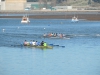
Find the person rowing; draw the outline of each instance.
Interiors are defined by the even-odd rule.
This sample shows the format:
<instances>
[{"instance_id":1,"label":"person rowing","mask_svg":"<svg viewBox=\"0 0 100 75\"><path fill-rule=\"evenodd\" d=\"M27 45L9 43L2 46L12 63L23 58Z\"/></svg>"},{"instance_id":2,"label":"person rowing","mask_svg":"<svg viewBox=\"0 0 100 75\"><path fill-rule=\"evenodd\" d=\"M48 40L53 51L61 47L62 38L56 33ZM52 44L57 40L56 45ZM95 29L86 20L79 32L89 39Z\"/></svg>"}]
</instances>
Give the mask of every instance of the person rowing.
<instances>
[{"instance_id":1,"label":"person rowing","mask_svg":"<svg viewBox=\"0 0 100 75\"><path fill-rule=\"evenodd\" d=\"M33 40L32 45L35 46L36 44L35 40Z\"/></svg>"},{"instance_id":2,"label":"person rowing","mask_svg":"<svg viewBox=\"0 0 100 75\"><path fill-rule=\"evenodd\" d=\"M56 37L57 35L57 33L53 33L55 34L52 36Z\"/></svg>"},{"instance_id":3,"label":"person rowing","mask_svg":"<svg viewBox=\"0 0 100 75\"><path fill-rule=\"evenodd\" d=\"M26 39L24 42L24 46L25 46L29 45L29 41L28 43Z\"/></svg>"},{"instance_id":4,"label":"person rowing","mask_svg":"<svg viewBox=\"0 0 100 75\"><path fill-rule=\"evenodd\" d=\"M44 33L43 36L46 37L48 35Z\"/></svg>"},{"instance_id":5,"label":"person rowing","mask_svg":"<svg viewBox=\"0 0 100 75\"><path fill-rule=\"evenodd\" d=\"M36 46L40 46L40 42L36 41Z\"/></svg>"},{"instance_id":6,"label":"person rowing","mask_svg":"<svg viewBox=\"0 0 100 75\"><path fill-rule=\"evenodd\" d=\"M60 37L61 38L63 38L63 34L61 32Z\"/></svg>"},{"instance_id":7,"label":"person rowing","mask_svg":"<svg viewBox=\"0 0 100 75\"><path fill-rule=\"evenodd\" d=\"M30 42L30 45L32 45L32 39Z\"/></svg>"},{"instance_id":8,"label":"person rowing","mask_svg":"<svg viewBox=\"0 0 100 75\"><path fill-rule=\"evenodd\" d=\"M43 46L44 42L43 40L41 43L41 46Z\"/></svg>"}]
</instances>

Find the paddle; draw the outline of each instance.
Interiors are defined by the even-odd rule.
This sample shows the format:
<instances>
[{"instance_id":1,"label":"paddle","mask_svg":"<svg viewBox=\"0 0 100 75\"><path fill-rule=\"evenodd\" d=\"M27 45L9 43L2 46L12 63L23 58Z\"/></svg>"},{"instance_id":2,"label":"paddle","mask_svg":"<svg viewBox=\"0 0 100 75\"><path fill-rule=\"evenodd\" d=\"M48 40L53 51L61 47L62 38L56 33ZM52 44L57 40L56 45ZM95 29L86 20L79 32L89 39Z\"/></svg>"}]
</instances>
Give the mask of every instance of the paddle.
<instances>
[{"instance_id":1,"label":"paddle","mask_svg":"<svg viewBox=\"0 0 100 75\"><path fill-rule=\"evenodd\" d=\"M52 46L64 47L66 46L64 46L56 45L52 44L48 44Z\"/></svg>"},{"instance_id":2,"label":"paddle","mask_svg":"<svg viewBox=\"0 0 100 75\"><path fill-rule=\"evenodd\" d=\"M48 44L52 46L54 45L52 44Z\"/></svg>"},{"instance_id":3,"label":"paddle","mask_svg":"<svg viewBox=\"0 0 100 75\"><path fill-rule=\"evenodd\" d=\"M12 45L10 46L17 47L23 47L23 44L14 44L16 45Z\"/></svg>"},{"instance_id":4,"label":"paddle","mask_svg":"<svg viewBox=\"0 0 100 75\"><path fill-rule=\"evenodd\" d=\"M55 45L54 46L64 47L66 46Z\"/></svg>"}]
</instances>

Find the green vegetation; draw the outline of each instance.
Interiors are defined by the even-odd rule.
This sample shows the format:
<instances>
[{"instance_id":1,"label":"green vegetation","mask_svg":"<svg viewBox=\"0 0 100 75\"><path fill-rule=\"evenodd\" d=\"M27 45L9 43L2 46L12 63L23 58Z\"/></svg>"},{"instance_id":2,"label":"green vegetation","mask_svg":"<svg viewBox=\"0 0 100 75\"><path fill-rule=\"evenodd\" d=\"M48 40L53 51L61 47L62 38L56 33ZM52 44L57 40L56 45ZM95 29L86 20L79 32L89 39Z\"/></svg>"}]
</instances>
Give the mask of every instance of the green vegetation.
<instances>
[{"instance_id":1,"label":"green vegetation","mask_svg":"<svg viewBox=\"0 0 100 75\"><path fill-rule=\"evenodd\" d=\"M100 3L100 0L92 0L95 2Z\"/></svg>"},{"instance_id":2,"label":"green vegetation","mask_svg":"<svg viewBox=\"0 0 100 75\"><path fill-rule=\"evenodd\" d=\"M48 2L52 1L56 1L57 3L61 3L66 1L67 2L80 1L80 0L27 0L27 2L35 2L44 1L42 2L46 1L50 1ZM95 2L100 3L100 0L81 0L82 1L86 1L90 2L91 1Z\"/></svg>"},{"instance_id":3,"label":"green vegetation","mask_svg":"<svg viewBox=\"0 0 100 75\"><path fill-rule=\"evenodd\" d=\"M37 2L47 4L47 2L51 2L51 6L61 5L62 6L68 5L77 6L88 6L92 5L90 6L95 5L95 6L99 4L100 4L100 0L27 0L27 2Z\"/></svg>"}]
</instances>

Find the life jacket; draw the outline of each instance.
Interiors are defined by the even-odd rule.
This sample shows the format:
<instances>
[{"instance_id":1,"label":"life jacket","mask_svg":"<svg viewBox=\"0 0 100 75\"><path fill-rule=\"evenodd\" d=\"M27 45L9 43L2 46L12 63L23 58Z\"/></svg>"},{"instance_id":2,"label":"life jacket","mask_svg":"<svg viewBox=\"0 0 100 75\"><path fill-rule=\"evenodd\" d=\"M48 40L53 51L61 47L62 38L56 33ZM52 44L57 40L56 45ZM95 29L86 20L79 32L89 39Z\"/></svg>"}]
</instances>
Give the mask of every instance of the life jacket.
<instances>
[{"instance_id":1,"label":"life jacket","mask_svg":"<svg viewBox=\"0 0 100 75\"><path fill-rule=\"evenodd\" d=\"M44 43L43 46L47 46L47 43Z\"/></svg>"}]
</instances>

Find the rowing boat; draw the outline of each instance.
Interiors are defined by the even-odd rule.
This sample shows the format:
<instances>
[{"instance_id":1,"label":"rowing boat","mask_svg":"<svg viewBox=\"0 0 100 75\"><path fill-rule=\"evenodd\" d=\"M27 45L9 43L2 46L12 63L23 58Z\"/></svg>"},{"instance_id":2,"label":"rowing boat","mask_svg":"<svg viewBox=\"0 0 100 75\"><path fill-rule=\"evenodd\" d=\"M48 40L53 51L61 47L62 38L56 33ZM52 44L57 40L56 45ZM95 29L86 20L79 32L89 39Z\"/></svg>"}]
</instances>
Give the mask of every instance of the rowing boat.
<instances>
[{"instance_id":1,"label":"rowing boat","mask_svg":"<svg viewBox=\"0 0 100 75\"><path fill-rule=\"evenodd\" d=\"M34 45L36 46L30 45L25 45L23 46L32 47L44 49L52 49L53 47L48 45L46 46L38 46Z\"/></svg>"}]
</instances>

